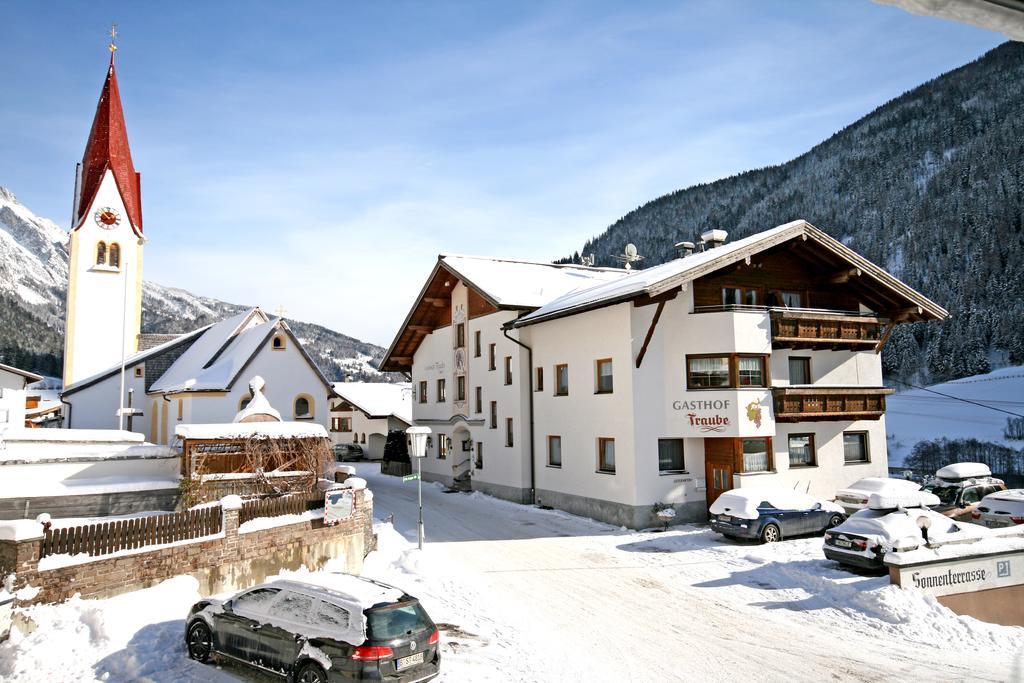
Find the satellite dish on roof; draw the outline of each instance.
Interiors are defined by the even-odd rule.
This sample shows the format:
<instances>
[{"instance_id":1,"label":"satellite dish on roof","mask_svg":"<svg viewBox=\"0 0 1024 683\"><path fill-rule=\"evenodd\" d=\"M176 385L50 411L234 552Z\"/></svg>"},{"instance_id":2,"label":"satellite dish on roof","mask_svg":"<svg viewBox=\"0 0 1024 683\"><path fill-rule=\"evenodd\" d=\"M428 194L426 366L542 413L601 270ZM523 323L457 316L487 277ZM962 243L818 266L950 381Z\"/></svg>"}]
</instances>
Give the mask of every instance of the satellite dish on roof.
<instances>
[{"instance_id":1,"label":"satellite dish on roof","mask_svg":"<svg viewBox=\"0 0 1024 683\"><path fill-rule=\"evenodd\" d=\"M632 263L642 260L644 257L639 255L636 247L633 243L629 243L625 246L623 254L615 256L615 259L623 263L626 270L630 270Z\"/></svg>"}]
</instances>

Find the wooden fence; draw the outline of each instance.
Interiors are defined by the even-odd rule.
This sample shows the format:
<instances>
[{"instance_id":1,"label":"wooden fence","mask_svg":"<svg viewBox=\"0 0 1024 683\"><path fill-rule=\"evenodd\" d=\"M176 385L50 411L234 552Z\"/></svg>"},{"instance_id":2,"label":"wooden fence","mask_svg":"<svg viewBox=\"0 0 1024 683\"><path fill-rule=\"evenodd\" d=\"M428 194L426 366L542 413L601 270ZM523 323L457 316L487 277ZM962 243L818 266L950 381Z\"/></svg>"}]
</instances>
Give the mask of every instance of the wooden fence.
<instances>
[{"instance_id":1,"label":"wooden fence","mask_svg":"<svg viewBox=\"0 0 1024 683\"><path fill-rule=\"evenodd\" d=\"M219 505L176 513L133 518L73 527L51 528L46 526L41 544L40 558L57 554L87 554L93 556L109 554L122 550L169 543L212 535L220 532L222 528L222 512Z\"/></svg>"},{"instance_id":2,"label":"wooden fence","mask_svg":"<svg viewBox=\"0 0 1024 683\"><path fill-rule=\"evenodd\" d=\"M245 501L239 513L239 524L261 517L273 517L290 514L302 514L310 510L315 510L324 506L324 495L320 494L314 497L307 497L295 495L289 495L271 498L267 498Z\"/></svg>"}]
</instances>

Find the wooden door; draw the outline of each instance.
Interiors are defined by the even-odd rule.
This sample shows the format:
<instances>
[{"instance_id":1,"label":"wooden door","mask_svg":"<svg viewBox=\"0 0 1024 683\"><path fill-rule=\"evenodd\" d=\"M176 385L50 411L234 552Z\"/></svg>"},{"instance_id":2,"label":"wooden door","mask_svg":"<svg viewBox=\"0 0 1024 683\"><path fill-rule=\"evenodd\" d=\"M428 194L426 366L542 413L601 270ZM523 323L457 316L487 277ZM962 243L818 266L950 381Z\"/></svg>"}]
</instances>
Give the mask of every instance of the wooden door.
<instances>
[{"instance_id":1,"label":"wooden door","mask_svg":"<svg viewBox=\"0 0 1024 683\"><path fill-rule=\"evenodd\" d=\"M730 438L709 438L704 440L705 451L706 501L708 507L724 492L733 488L734 459L735 440Z\"/></svg>"}]
</instances>

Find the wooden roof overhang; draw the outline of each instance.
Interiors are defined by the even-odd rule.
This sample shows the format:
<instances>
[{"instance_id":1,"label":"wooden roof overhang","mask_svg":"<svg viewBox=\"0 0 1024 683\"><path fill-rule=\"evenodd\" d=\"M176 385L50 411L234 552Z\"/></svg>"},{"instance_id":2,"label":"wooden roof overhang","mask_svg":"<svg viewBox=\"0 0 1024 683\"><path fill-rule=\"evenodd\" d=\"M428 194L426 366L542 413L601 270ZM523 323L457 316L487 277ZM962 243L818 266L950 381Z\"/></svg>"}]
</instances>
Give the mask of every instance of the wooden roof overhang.
<instances>
[{"instance_id":1,"label":"wooden roof overhang","mask_svg":"<svg viewBox=\"0 0 1024 683\"><path fill-rule=\"evenodd\" d=\"M425 337L436 329L443 328L451 323L451 293L458 282L462 282L469 290L467 315L470 319L512 307L503 306L484 291L445 263L442 256L438 256L438 261L420 292L394 340L388 349L380 365L382 371L411 373L414 354Z\"/></svg>"}]
</instances>

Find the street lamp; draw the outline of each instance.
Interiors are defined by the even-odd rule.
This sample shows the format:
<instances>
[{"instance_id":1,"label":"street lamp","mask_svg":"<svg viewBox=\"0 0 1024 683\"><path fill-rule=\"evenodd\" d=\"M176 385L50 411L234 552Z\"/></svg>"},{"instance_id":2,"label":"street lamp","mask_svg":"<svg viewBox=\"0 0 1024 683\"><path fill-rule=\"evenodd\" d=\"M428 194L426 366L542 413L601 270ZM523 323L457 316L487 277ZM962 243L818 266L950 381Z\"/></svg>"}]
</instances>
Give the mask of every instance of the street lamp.
<instances>
[{"instance_id":1,"label":"street lamp","mask_svg":"<svg viewBox=\"0 0 1024 683\"><path fill-rule=\"evenodd\" d=\"M411 455L416 458L417 464L417 478L419 512L418 535L418 548L422 551L423 545L424 533L422 491L421 467L422 459L426 454L426 446L427 440L432 431L429 427L419 426L412 426L406 430L406 434L410 437L412 447L412 451Z\"/></svg>"}]
</instances>

